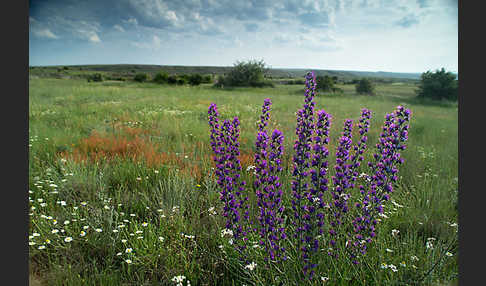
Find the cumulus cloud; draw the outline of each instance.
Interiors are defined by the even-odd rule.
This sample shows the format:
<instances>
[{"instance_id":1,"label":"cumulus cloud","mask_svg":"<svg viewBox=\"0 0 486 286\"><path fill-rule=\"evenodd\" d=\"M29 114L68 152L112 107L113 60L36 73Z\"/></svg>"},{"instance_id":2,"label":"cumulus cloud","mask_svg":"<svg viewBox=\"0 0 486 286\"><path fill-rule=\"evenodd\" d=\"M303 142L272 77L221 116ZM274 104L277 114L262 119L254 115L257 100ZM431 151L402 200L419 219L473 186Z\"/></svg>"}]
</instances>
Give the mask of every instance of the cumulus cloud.
<instances>
[{"instance_id":1,"label":"cumulus cloud","mask_svg":"<svg viewBox=\"0 0 486 286\"><path fill-rule=\"evenodd\" d=\"M113 26L113 28L121 32L125 32L125 29L121 26L117 24Z\"/></svg>"},{"instance_id":2,"label":"cumulus cloud","mask_svg":"<svg viewBox=\"0 0 486 286\"><path fill-rule=\"evenodd\" d=\"M30 30L34 36L41 38L52 39L58 39L59 37L43 24L32 17L29 17L29 22Z\"/></svg>"},{"instance_id":3,"label":"cumulus cloud","mask_svg":"<svg viewBox=\"0 0 486 286\"><path fill-rule=\"evenodd\" d=\"M42 38L54 39L58 39L59 37L57 36L52 32L48 29L46 28L42 28L38 29L33 29L32 31L35 36Z\"/></svg>"},{"instance_id":4,"label":"cumulus cloud","mask_svg":"<svg viewBox=\"0 0 486 286\"><path fill-rule=\"evenodd\" d=\"M157 35L153 35L149 41L133 41L130 43L134 46L138 48L145 49L155 50L155 51L160 49L162 45L162 40Z\"/></svg>"}]
</instances>

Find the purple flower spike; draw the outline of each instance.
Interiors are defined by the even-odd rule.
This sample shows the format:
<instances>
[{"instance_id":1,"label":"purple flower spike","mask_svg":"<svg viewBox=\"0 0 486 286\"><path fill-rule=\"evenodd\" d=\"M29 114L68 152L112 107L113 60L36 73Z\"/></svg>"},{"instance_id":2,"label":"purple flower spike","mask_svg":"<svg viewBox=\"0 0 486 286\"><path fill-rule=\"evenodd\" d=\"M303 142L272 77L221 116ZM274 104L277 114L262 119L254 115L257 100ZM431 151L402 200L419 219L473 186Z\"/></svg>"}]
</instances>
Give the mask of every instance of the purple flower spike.
<instances>
[{"instance_id":1,"label":"purple flower spike","mask_svg":"<svg viewBox=\"0 0 486 286\"><path fill-rule=\"evenodd\" d=\"M239 154L239 145L238 140L240 132L239 125L239 121L236 116L232 121L224 120L222 125L219 124L219 115L216 104L212 103L208 110L208 120L210 128L210 143L214 153L213 160L215 163L215 173L218 179L218 183L220 190L220 200L224 203L222 216L226 218L226 228L232 230L234 238L235 246L241 253L246 247L247 223L249 216L247 200L248 202L248 197L244 196L244 191L246 182L240 179L241 164L238 158ZM240 217L243 213L243 219Z\"/></svg>"},{"instance_id":2,"label":"purple flower spike","mask_svg":"<svg viewBox=\"0 0 486 286\"><path fill-rule=\"evenodd\" d=\"M267 253L266 260L281 261L286 259L284 248L280 246L280 240L286 237L283 225L283 214L284 208L282 202L282 191L279 176L282 170L281 164L283 153L283 141L284 137L281 131L274 130L270 141L266 129L268 123L271 104L270 99L265 99L262 109L262 114L255 145L256 147L255 158L255 172L256 176L254 184L257 197L257 203L259 207L258 225L257 229L261 239L260 245L264 245Z\"/></svg>"},{"instance_id":3,"label":"purple flower spike","mask_svg":"<svg viewBox=\"0 0 486 286\"><path fill-rule=\"evenodd\" d=\"M356 259L360 254L364 255L366 253L367 245L372 242L372 238L376 236L377 217L383 215L383 207L393 191L393 182L397 182L398 165L404 163L400 155L400 151L406 148L405 142L408 140L408 132L411 113L408 109L405 110L402 106L398 106L394 112L385 116L385 121L380 136L379 141L376 145L377 153L373 155L374 161L367 164L371 169L372 175L366 176L365 185L360 185L360 189L363 194L362 201L356 205L361 213L352 221L354 233L354 239L353 248L351 252L351 258ZM361 116L366 118L367 116Z\"/></svg>"}]
</instances>

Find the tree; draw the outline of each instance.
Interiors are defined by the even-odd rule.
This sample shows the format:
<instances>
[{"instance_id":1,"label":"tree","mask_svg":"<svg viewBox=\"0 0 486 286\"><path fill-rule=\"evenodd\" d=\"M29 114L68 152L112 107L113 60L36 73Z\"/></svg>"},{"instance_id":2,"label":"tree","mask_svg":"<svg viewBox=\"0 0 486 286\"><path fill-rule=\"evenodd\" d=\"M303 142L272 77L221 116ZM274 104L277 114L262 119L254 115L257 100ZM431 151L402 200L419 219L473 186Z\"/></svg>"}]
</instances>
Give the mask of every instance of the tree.
<instances>
[{"instance_id":1,"label":"tree","mask_svg":"<svg viewBox=\"0 0 486 286\"><path fill-rule=\"evenodd\" d=\"M237 61L232 69L223 77L219 79L217 85L220 86L230 86L235 87L248 86L255 87L274 86L271 82L264 80L264 75L267 69L263 60L259 61L251 60L247 62Z\"/></svg>"},{"instance_id":2,"label":"tree","mask_svg":"<svg viewBox=\"0 0 486 286\"><path fill-rule=\"evenodd\" d=\"M203 79L202 75L195 73L197 74L191 74L189 77L189 84L193 86L198 85L200 85L203 80Z\"/></svg>"},{"instance_id":3,"label":"tree","mask_svg":"<svg viewBox=\"0 0 486 286\"><path fill-rule=\"evenodd\" d=\"M334 88L334 82L333 78L330 77L326 75L327 76L317 76L316 79L316 87L318 90L327 91L332 91Z\"/></svg>"},{"instance_id":4,"label":"tree","mask_svg":"<svg viewBox=\"0 0 486 286\"><path fill-rule=\"evenodd\" d=\"M458 82L456 79L456 75L450 72L446 72L444 68L441 69L434 72L429 71L422 73L420 82L417 90L416 91L418 97L424 98L437 99L437 100L444 99L456 101L458 98Z\"/></svg>"},{"instance_id":5,"label":"tree","mask_svg":"<svg viewBox=\"0 0 486 286\"><path fill-rule=\"evenodd\" d=\"M134 80L139 82L143 82L147 81L148 77L146 73L137 73L134 78Z\"/></svg>"},{"instance_id":6,"label":"tree","mask_svg":"<svg viewBox=\"0 0 486 286\"><path fill-rule=\"evenodd\" d=\"M159 71L154 77L153 81L160 84L163 84L168 82L168 73L164 71Z\"/></svg>"},{"instance_id":7,"label":"tree","mask_svg":"<svg viewBox=\"0 0 486 286\"><path fill-rule=\"evenodd\" d=\"M363 78L357 82L355 88L356 86L356 92L359 94L364 94L373 95L374 93L374 88L375 90L374 84L370 81L372 80L365 78Z\"/></svg>"}]
</instances>

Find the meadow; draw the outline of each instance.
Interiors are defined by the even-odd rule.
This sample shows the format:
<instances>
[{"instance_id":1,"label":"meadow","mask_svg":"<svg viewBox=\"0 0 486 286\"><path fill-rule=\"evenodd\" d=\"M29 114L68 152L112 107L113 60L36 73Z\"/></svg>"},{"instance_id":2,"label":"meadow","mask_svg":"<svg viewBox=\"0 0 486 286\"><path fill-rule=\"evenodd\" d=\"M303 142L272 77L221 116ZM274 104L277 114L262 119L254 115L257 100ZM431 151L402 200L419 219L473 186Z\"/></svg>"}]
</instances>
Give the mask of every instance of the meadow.
<instances>
[{"instance_id":1,"label":"meadow","mask_svg":"<svg viewBox=\"0 0 486 286\"><path fill-rule=\"evenodd\" d=\"M330 164L335 161L336 146L346 118L359 120L361 108L371 109L372 116L365 162L369 159L379 136L385 115L401 104L412 111L407 149L402 152L404 163L399 170L400 178L380 223L376 239L367 254L366 262L358 266L335 260L323 253L313 282L305 281L295 266L297 257L293 256L279 269L266 269L258 244L253 248L256 267L247 267L239 262L224 228L224 219L212 162L208 120L208 106L215 102L223 119L238 116L241 123L240 148L243 177L251 187L254 178L252 169L257 127L264 99L269 97L273 101L269 129L278 128L285 136L282 182L284 186L283 203L290 207L290 187L297 109L301 108L304 100L303 85L277 85L273 88L251 88L217 89L205 84L198 86L173 86L125 81L88 82L80 79L31 78L29 84L29 262L31 282L49 285L277 285L432 285L456 285L458 280L457 202L458 192L458 116L457 103L420 101L414 97L415 86L411 83L379 84L375 96L356 95L353 85L337 85L345 91L342 95L321 95L316 98L316 109L324 109L333 116L330 134ZM250 202L255 202L255 197L250 195Z\"/></svg>"}]
</instances>

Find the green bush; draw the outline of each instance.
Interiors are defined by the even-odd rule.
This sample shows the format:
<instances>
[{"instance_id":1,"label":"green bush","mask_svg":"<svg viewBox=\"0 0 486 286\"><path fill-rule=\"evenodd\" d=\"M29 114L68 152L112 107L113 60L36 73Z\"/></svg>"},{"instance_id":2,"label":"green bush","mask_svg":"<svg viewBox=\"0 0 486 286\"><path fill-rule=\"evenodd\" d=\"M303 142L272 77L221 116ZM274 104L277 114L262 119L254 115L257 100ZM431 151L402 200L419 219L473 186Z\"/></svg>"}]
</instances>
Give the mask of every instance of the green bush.
<instances>
[{"instance_id":1,"label":"green bush","mask_svg":"<svg viewBox=\"0 0 486 286\"><path fill-rule=\"evenodd\" d=\"M199 85L202 83L203 77L202 75L195 73L197 74L191 74L188 81L190 85L194 86Z\"/></svg>"},{"instance_id":2,"label":"green bush","mask_svg":"<svg viewBox=\"0 0 486 286\"><path fill-rule=\"evenodd\" d=\"M212 75L204 75L202 78L202 82L200 83L212 83L213 78Z\"/></svg>"},{"instance_id":3,"label":"green bush","mask_svg":"<svg viewBox=\"0 0 486 286\"><path fill-rule=\"evenodd\" d=\"M134 78L135 81L139 82L143 82L147 81L148 77L149 76L145 73L137 73Z\"/></svg>"},{"instance_id":4,"label":"green bush","mask_svg":"<svg viewBox=\"0 0 486 286\"><path fill-rule=\"evenodd\" d=\"M418 89L416 92L418 97L424 98L437 99L437 100L444 99L455 101L458 99L458 82L455 75L450 72L446 72L444 68L441 69L434 72L427 71L421 75L421 80L419 84Z\"/></svg>"},{"instance_id":5,"label":"green bush","mask_svg":"<svg viewBox=\"0 0 486 286\"><path fill-rule=\"evenodd\" d=\"M88 74L87 81L89 82L93 81L94 82L101 82L103 81L103 77L101 73L97 73L89 75Z\"/></svg>"},{"instance_id":6,"label":"green bush","mask_svg":"<svg viewBox=\"0 0 486 286\"><path fill-rule=\"evenodd\" d=\"M168 78L169 76L167 72L163 71L162 71L160 72L159 72L154 76L153 81L160 84L164 84L168 82Z\"/></svg>"},{"instance_id":7,"label":"green bush","mask_svg":"<svg viewBox=\"0 0 486 286\"><path fill-rule=\"evenodd\" d=\"M316 87L318 90L325 91L332 91L334 87L335 82L334 82L333 78L330 77L326 75L327 76L317 76L316 79Z\"/></svg>"},{"instance_id":8,"label":"green bush","mask_svg":"<svg viewBox=\"0 0 486 286\"><path fill-rule=\"evenodd\" d=\"M234 66L227 75L218 78L218 80L215 86L222 87L226 86L231 87L264 87L269 86L274 87L273 83L264 79L264 74L267 70L263 61L264 60L259 61L251 60L247 62L241 62L237 61Z\"/></svg>"},{"instance_id":9,"label":"green bush","mask_svg":"<svg viewBox=\"0 0 486 286\"><path fill-rule=\"evenodd\" d=\"M168 78L168 84L177 84L177 77L174 75L170 75Z\"/></svg>"},{"instance_id":10,"label":"green bush","mask_svg":"<svg viewBox=\"0 0 486 286\"><path fill-rule=\"evenodd\" d=\"M375 90L374 84L370 81L372 80L365 78L363 78L357 82L355 88L356 86L356 92L359 94L363 94L374 95L374 88Z\"/></svg>"}]
</instances>

